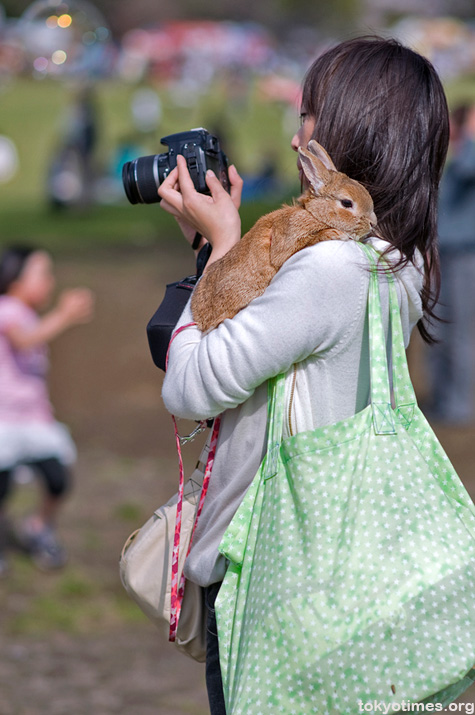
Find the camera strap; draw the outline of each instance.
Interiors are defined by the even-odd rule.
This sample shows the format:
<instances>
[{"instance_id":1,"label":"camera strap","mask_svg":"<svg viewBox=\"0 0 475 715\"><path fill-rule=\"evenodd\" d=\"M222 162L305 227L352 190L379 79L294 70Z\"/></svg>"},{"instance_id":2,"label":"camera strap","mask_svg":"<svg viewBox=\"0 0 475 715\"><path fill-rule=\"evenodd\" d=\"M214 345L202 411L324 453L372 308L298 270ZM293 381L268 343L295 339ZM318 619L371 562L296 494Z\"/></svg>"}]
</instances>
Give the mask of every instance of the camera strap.
<instances>
[{"instance_id":1,"label":"camera strap","mask_svg":"<svg viewBox=\"0 0 475 715\"><path fill-rule=\"evenodd\" d=\"M179 463L179 485L175 526L174 541L172 558L170 618L169 641L176 641L178 626L184 594L185 584L184 570L179 575L179 559L182 517L185 478L181 447L184 441L190 441L208 425L206 420L200 422L199 426L189 435L185 438L181 437L179 433L175 416L172 415L175 433L175 437ZM211 473L214 461L220 426L221 416L217 416L214 420L207 461L205 469L202 488L186 556L190 551L194 535L208 489ZM196 323L189 323L177 329L172 335L167 353L166 366L168 366L168 359L170 347L175 337L185 329L196 325Z\"/></svg>"},{"instance_id":2,"label":"camera strap","mask_svg":"<svg viewBox=\"0 0 475 715\"><path fill-rule=\"evenodd\" d=\"M202 237L203 237L201 233L200 232L196 232L192 243L192 248L193 250L197 250L201 241Z\"/></svg>"}]
</instances>

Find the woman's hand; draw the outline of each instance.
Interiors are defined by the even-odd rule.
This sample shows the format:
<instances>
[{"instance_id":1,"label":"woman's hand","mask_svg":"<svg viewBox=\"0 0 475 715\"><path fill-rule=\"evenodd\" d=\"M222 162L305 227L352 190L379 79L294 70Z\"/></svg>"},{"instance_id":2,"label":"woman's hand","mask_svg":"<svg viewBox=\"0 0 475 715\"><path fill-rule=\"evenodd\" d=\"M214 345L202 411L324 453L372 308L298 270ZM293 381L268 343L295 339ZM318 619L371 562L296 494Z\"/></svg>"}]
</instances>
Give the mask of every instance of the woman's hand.
<instances>
[{"instance_id":1,"label":"woman's hand","mask_svg":"<svg viewBox=\"0 0 475 715\"><path fill-rule=\"evenodd\" d=\"M186 220L179 216L172 205L167 200L162 198L160 206L167 212L174 216L185 238L190 245L192 245L195 239L196 231L194 227ZM170 173L177 177L172 187L175 191L179 191L178 174L177 168ZM198 247L195 251L197 255L199 251L207 241L206 237L202 239Z\"/></svg>"},{"instance_id":2,"label":"woman's hand","mask_svg":"<svg viewBox=\"0 0 475 715\"><path fill-rule=\"evenodd\" d=\"M199 232L209 240L213 247L213 251L207 265L222 257L241 239L241 224L238 209L240 205L242 186L242 180L234 166L229 167L229 176L231 187L230 194L225 190L212 170L207 172L205 179L212 196L198 193L189 174L185 158L179 154L177 158L177 167L171 172L158 189L158 193L162 199L161 205L165 210L174 215L184 231L185 237L192 243L195 232Z\"/></svg>"}]
</instances>

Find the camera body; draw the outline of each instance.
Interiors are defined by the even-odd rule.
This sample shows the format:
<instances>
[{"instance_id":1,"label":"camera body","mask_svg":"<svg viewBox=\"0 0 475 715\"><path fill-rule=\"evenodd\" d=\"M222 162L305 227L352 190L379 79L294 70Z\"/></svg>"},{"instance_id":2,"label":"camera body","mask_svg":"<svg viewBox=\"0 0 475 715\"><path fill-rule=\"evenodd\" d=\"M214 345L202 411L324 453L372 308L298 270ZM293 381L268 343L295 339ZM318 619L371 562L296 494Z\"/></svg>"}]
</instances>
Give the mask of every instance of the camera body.
<instances>
[{"instance_id":1,"label":"camera body","mask_svg":"<svg viewBox=\"0 0 475 715\"><path fill-rule=\"evenodd\" d=\"M202 127L166 136L161 139L161 143L169 147L168 151L162 154L140 157L123 165L122 176L124 189L129 202L133 204L141 203L150 204L159 202L160 198L157 193L158 187L177 164L177 155L181 154L185 157L190 175L197 191L206 194L210 194L205 178L207 169L212 169L225 189L229 192L228 161L226 156L221 149L218 138L210 133Z\"/></svg>"}]
</instances>

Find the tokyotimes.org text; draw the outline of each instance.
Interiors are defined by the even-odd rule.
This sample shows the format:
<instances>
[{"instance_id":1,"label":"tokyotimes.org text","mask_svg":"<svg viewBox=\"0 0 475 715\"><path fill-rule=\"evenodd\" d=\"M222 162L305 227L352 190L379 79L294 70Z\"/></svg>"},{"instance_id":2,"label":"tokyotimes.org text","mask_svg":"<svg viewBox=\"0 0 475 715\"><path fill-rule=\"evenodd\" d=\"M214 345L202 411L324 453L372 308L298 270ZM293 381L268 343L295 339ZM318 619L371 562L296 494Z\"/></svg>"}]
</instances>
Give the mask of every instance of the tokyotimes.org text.
<instances>
[{"instance_id":1,"label":"tokyotimes.org text","mask_svg":"<svg viewBox=\"0 0 475 715\"><path fill-rule=\"evenodd\" d=\"M452 703L445 707L440 703L420 703L404 700L400 703L392 703L388 704L377 701L365 702L358 700L359 713L383 713L383 715L388 715L393 713L404 712L412 713L445 712L459 713L462 715L474 715L475 711L475 703Z\"/></svg>"}]
</instances>

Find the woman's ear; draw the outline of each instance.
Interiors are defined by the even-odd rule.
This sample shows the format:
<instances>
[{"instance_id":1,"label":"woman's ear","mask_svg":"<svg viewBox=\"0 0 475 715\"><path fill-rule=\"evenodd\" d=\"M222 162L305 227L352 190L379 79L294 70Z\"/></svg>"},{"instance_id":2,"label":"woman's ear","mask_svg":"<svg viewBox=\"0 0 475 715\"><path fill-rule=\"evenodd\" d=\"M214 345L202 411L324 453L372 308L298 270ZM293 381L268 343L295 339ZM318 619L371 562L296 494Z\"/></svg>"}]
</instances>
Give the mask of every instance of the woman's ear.
<instances>
[{"instance_id":1,"label":"woman's ear","mask_svg":"<svg viewBox=\"0 0 475 715\"><path fill-rule=\"evenodd\" d=\"M307 148L312 154L320 160L329 171L338 171L329 155L326 151L316 140L313 139L308 142Z\"/></svg>"},{"instance_id":2,"label":"woman's ear","mask_svg":"<svg viewBox=\"0 0 475 715\"><path fill-rule=\"evenodd\" d=\"M312 153L303 147L299 147L298 150L301 166L310 185L316 194L318 194L324 185L328 184L329 178L329 171L321 160Z\"/></svg>"}]
</instances>

